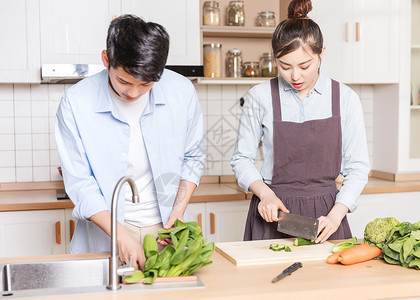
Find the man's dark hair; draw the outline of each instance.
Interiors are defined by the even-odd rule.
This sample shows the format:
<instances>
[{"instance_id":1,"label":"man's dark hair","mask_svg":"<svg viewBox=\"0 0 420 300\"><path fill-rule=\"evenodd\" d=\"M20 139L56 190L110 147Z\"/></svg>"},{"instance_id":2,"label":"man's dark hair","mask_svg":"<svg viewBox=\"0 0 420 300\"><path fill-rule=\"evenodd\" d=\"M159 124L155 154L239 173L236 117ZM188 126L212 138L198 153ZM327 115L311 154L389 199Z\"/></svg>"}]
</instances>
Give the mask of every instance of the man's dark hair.
<instances>
[{"instance_id":1,"label":"man's dark hair","mask_svg":"<svg viewBox=\"0 0 420 300\"><path fill-rule=\"evenodd\" d=\"M169 36L164 27L158 24L150 22L146 22L137 16L131 15L121 15L113 20L109 26L107 38L107 54L109 62L109 67L117 68L122 67L124 71L141 81L148 82L155 82L159 80L166 64L169 48Z\"/></svg>"}]
</instances>

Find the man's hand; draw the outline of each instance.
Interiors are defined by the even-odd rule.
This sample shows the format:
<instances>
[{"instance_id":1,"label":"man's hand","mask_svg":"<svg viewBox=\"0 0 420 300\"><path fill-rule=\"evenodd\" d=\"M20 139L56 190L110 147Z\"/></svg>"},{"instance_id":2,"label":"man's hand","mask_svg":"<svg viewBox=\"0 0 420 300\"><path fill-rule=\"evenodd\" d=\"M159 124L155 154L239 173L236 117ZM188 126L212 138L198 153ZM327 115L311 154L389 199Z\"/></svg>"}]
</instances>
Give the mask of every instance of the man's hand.
<instances>
[{"instance_id":1,"label":"man's hand","mask_svg":"<svg viewBox=\"0 0 420 300\"><path fill-rule=\"evenodd\" d=\"M140 243L133 238L124 226L117 222L117 241L119 252L119 258L123 264L129 264L131 254L133 262L133 267L138 270L138 267L143 268L145 260L144 253L143 249ZM102 211L90 217L90 220L103 230L107 234L111 237L111 212L107 211Z\"/></svg>"},{"instance_id":2,"label":"man's hand","mask_svg":"<svg viewBox=\"0 0 420 300\"><path fill-rule=\"evenodd\" d=\"M143 248L141 244L132 237L130 233L126 230L124 226L119 226L118 231L118 239L117 243L118 245L119 257L123 265L128 265L130 261L130 256L132 256L132 261L134 269L136 270L140 267L142 270L144 266L145 258Z\"/></svg>"}]
</instances>

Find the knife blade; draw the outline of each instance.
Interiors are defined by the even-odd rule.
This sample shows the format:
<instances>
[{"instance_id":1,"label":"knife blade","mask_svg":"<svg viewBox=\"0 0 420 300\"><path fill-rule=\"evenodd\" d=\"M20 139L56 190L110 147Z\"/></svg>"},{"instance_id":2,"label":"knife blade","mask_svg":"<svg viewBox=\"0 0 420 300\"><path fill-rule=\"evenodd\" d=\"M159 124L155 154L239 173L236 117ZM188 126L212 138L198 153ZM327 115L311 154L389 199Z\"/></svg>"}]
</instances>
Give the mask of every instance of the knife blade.
<instances>
[{"instance_id":1,"label":"knife blade","mask_svg":"<svg viewBox=\"0 0 420 300\"><path fill-rule=\"evenodd\" d=\"M314 240L317 238L319 222L319 220L312 218L302 216L284 212L279 210L279 219L277 227L277 231L288 234L294 236Z\"/></svg>"},{"instance_id":2,"label":"knife blade","mask_svg":"<svg viewBox=\"0 0 420 300\"><path fill-rule=\"evenodd\" d=\"M293 272L302 267L302 263L301 262L297 262L295 263L283 270L283 272L279 274L279 275L272 279L272 283L276 283L277 282L283 278L292 274Z\"/></svg>"}]
</instances>

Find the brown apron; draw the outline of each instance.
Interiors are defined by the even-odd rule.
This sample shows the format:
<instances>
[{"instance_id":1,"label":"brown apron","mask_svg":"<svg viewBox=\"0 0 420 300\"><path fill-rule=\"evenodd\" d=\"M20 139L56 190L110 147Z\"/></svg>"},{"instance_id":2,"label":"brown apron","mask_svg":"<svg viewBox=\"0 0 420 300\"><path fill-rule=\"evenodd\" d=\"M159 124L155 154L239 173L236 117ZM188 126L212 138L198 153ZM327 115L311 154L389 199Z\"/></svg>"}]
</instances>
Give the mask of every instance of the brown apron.
<instances>
[{"instance_id":1,"label":"brown apron","mask_svg":"<svg viewBox=\"0 0 420 300\"><path fill-rule=\"evenodd\" d=\"M332 79L332 117L325 119L311 120L300 123L282 121L281 112L281 107L278 78L270 79L273 108L273 155L274 161L272 182L269 186L281 200L291 213L314 218L327 215L334 205L338 191L335 182L341 168L342 148L339 83ZM260 201L258 197L253 195L249 209L245 229L244 240L253 240L287 238L291 236L276 231L277 222L266 222L259 214L257 208ZM329 239L346 239L352 236L346 216L338 229Z\"/></svg>"}]
</instances>

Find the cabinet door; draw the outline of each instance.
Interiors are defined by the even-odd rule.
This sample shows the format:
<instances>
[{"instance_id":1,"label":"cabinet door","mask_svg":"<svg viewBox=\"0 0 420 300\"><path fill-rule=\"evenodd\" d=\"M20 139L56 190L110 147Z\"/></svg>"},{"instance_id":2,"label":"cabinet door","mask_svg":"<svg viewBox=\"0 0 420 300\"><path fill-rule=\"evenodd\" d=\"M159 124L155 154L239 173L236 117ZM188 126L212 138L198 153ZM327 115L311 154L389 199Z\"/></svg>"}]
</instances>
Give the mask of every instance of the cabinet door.
<instances>
[{"instance_id":1,"label":"cabinet door","mask_svg":"<svg viewBox=\"0 0 420 300\"><path fill-rule=\"evenodd\" d=\"M39 83L41 78L40 75L40 47L39 24L39 0L0 0L0 46L0 83Z\"/></svg>"},{"instance_id":2,"label":"cabinet door","mask_svg":"<svg viewBox=\"0 0 420 300\"><path fill-rule=\"evenodd\" d=\"M313 9L309 16L318 24L323 35L325 50L322 59L321 70L325 75L341 82L351 82L353 74L352 67L352 50L354 35L354 29L351 25L351 21L352 1L332 0L317 0L313 2Z\"/></svg>"},{"instance_id":3,"label":"cabinet door","mask_svg":"<svg viewBox=\"0 0 420 300\"><path fill-rule=\"evenodd\" d=\"M41 18L41 62L52 64L56 63L87 64L102 64L101 57L101 51L106 48L106 39L108 27L113 17L120 14L120 1L116 0L91 0L87 1L81 0L67 1L45 0L41 0L40 12Z\"/></svg>"},{"instance_id":4,"label":"cabinet door","mask_svg":"<svg viewBox=\"0 0 420 300\"><path fill-rule=\"evenodd\" d=\"M65 224L64 210L58 210L23 211L15 212L0 212L0 256L4 257L27 256L31 256L57 254L65 254L64 230Z\"/></svg>"},{"instance_id":5,"label":"cabinet door","mask_svg":"<svg viewBox=\"0 0 420 300\"><path fill-rule=\"evenodd\" d=\"M195 0L179 0L175 1L171 0L122 0L122 14L134 14L145 19L148 22L155 22L164 26L170 36L170 47L167 65L200 65L200 44L199 1Z\"/></svg>"},{"instance_id":6,"label":"cabinet door","mask_svg":"<svg viewBox=\"0 0 420 300\"><path fill-rule=\"evenodd\" d=\"M76 224L77 221L72 217L72 213L73 209L71 208L67 209L65 209L65 239L66 253L69 254L70 252L69 248L71 240L73 236L75 230Z\"/></svg>"},{"instance_id":7,"label":"cabinet door","mask_svg":"<svg viewBox=\"0 0 420 300\"><path fill-rule=\"evenodd\" d=\"M201 228L202 229L204 238L208 238L206 236L207 227L206 229L206 218L205 220L206 214L206 204L204 203L190 203L187 208L189 216L189 221L194 221L198 223L198 224Z\"/></svg>"},{"instance_id":8,"label":"cabinet door","mask_svg":"<svg viewBox=\"0 0 420 300\"><path fill-rule=\"evenodd\" d=\"M239 200L237 201L209 202L206 203L207 233L206 235L209 242L219 242L242 241L244 233L245 226L250 200Z\"/></svg>"},{"instance_id":9,"label":"cabinet door","mask_svg":"<svg viewBox=\"0 0 420 300\"><path fill-rule=\"evenodd\" d=\"M354 2L354 25L356 32L354 43L354 52L353 61L354 71L353 82L358 83L397 83L399 79L399 61L397 58L399 54L399 0L358 0Z\"/></svg>"}]
</instances>

